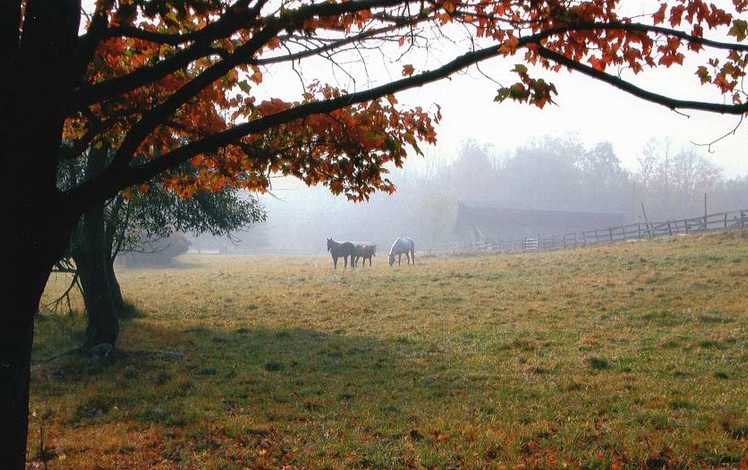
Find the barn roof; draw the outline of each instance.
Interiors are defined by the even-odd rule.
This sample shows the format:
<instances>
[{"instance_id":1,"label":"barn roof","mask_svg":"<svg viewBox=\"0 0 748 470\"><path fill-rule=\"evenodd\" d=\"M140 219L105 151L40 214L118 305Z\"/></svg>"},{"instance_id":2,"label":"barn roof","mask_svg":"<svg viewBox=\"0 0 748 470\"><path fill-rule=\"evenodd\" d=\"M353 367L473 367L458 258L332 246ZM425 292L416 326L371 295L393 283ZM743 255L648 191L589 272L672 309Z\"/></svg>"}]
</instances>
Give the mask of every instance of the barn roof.
<instances>
[{"instance_id":1,"label":"barn roof","mask_svg":"<svg viewBox=\"0 0 748 470\"><path fill-rule=\"evenodd\" d=\"M458 203L458 208L455 226L455 232L460 233L466 230L479 229L485 236L493 238L503 238L517 236L549 235L559 233L581 231L623 225L626 220L626 213L620 212L574 211L570 210L544 209L509 208L490 202L471 202L463 201Z\"/></svg>"}]
</instances>

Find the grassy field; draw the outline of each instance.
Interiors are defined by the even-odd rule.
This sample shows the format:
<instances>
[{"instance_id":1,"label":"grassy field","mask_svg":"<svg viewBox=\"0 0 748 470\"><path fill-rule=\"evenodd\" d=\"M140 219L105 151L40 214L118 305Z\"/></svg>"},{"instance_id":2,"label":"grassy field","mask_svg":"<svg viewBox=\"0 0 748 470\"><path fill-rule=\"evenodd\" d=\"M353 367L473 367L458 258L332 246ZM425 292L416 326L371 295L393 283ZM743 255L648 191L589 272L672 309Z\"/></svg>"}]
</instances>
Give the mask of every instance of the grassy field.
<instances>
[{"instance_id":1,"label":"grassy field","mask_svg":"<svg viewBox=\"0 0 748 470\"><path fill-rule=\"evenodd\" d=\"M140 314L124 323L119 345L122 351L109 360L88 365L76 354L48 359L78 344L84 323L82 315L42 313L37 324L32 385L29 467L56 469L147 469L554 468L744 468L748 463L748 305L746 298L748 233L738 231L545 253L420 258L417 265L388 268L384 254L374 257L374 267L333 270L330 257L184 257L177 269L121 270L122 291ZM51 278L47 299L66 287L66 278Z\"/></svg>"}]
</instances>

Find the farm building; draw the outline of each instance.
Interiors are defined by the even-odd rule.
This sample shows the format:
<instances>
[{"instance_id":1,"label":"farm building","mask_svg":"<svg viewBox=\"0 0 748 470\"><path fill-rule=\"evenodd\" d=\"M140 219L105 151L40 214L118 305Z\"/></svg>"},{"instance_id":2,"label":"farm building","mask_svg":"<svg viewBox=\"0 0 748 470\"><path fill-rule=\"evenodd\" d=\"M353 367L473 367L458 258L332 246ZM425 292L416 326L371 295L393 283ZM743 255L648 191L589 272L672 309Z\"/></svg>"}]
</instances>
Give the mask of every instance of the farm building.
<instances>
[{"instance_id":1,"label":"farm building","mask_svg":"<svg viewBox=\"0 0 748 470\"><path fill-rule=\"evenodd\" d=\"M597 212L531 209L505 208L489 202L459 202L454 230L459 238L461 249L481 248L510 250L519 248L526 239L559 234L572 233L624 225L627 221L625 212Z\"/></svg>"}]
</instances>

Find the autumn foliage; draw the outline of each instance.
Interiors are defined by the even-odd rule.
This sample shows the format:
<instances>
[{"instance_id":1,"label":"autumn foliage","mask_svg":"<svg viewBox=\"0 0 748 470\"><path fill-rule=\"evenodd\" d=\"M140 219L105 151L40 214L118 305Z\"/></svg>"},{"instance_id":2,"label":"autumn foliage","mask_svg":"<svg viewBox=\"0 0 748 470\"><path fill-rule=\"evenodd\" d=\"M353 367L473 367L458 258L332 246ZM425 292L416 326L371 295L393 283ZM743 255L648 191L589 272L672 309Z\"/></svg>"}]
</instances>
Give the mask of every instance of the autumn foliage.
<instances>
[{"instance_id":1,"label":"autumn foliage","mask_svg":"<svg viewBox=\"0 0 748 470\"><path fill-rule=\"evenodd\" d=\"M267 25L255 17L255 28L209 32L223 22L234 22L253 14L241 2L227 12L219 3L201 2L156 6L149 2L121 2L105 10L100 2L88 29L91 36L100 24L124 34L100 40L83 82L74 92L71 116L66 122L63 138L74 151L67 158L89 157L88 148L109 147L110 169L118 168L120 173L166 171L177 162L189 160L197 172L171 172L163 184L187 198L199 190L218 190L227 185L258 191L269 190L271 175L294 175L309 185L326 184L334 194L345 193L350 199L365 200L374 191L394 192L395 185L385 177L387 164L402 165L409 148L421 153L418 142L435 143L435 125L439 120L438 105L432 115L419 108L400 110L392 93L351 106L336 106L323 113L301 113L298 118L276 116L292 115L294 110L331 100L344 101L347 92L313 79L302 91L297 102L273 97L259 101L253 94L253 88L260 85L264 76L253 56L280 48L279 37L269 36L264 44L252 44L253 55L245 58L241 41L251 41ZM304 34L319 28L348 29L359 23L360 13L349 18L305 19L302 23ZM290 31L294 22L289 18L285 30ZM140 181L139 191L149 188ZM207 35L211 41L200 40Z\"/></svg>"},{"instance_id":2,"label":"autumn foliage","mask_svg":"<svg viewBox=\"0 0 748 470\"><path fill-rule=\"evenodd\" d=\"M80 0L11 0L0 3L0 223L10 239L0 251L2 296L13 300L0 320L0 415L8 417L0 427L0 460L9 460L8 468L22 468L27 418L27 388L34 315L50 269L66 247L72 225L83 213L126 189L146 191L152 178L161 175L167 186L187 197L199 189L219 189L226 185L266 191L274 174L295 176L310 184L322 184L355 200L364 200L374 191L392 191L395 185L386 177L388 165L400 165L411 150L418 154L420 143L434 143L441 111L430 103L399 106L396 93L432 83L491 59L506 62L509 76L491 77L498 83L496 101L513 100L544 108L560 91L548 76L567 70L604 82L629 94L679 111L696 110L743 115L748 109L741 83L745 74L746 0L717 5L702 0L679 0L650 4L631 12L631 3L613 0L566 1L472 0L366 0L311 2L292 0L98 0L81 8ZM694 66L693 79L705 91L701 97L676 97L643 88L635 79L665 67ZM61 185L57 173L60 159L85 159L94 154L106 160L72 187ZM189 162L199 177L190 177L174 169ZM687 65L686 57L696 54L697 65Z\"/></svg>"},{"instance_id":3,"label":"autumn foliage","mask_svg":"<svg viewBox=\"0 0 748 470\"><path fill-rule=\"evenodd\" d=\"M395 185L385 177L387 164L401 165L409 147L420 153L418 142L435 143L439 109L429 113L422 108L401 109L392 95L396 91L424 84L486 59L502 57L518 61L511 68L519 80L497 89L496 101L514 100L542 107L552 103L558 90L551 80L536 76L543 71L573 70L601 79L643 98L674 108L694 107L741 114L746 104L738 86L744 73L746 22L737 16L745 10L745 2L735 2L731 12L701 1L663 3L638 16L624 16L621 2L600 0L579 2L449 1L430 2L390 1L307 4L287 1L274 6L241 1L229 5L211 0L174 1L98 1L80 39L91 54L80 83L70 96L64 137L82 154L91 146L106 145L112 148L112 171L118 170L121 182L140 182L187 159L199 170L199 178L175 174L166 183L186 196L201 188L216 189L228 184L261 191L269 189L271 175L294 175L308 184L327 184L332 191L360 201L376 190L391 192ZM415 52L455 30L459 24L478 48L458 54L435 70L420 70L411 63L402 64L401 78L370 90L349 92L313 78L298 90L298 100L256 96L267 74L298 74L300 85L306 77L292 66L321 56L348 75L371 72L350 66L351 58L394 57L402 62L419 59ZM705 48L723 53L723 57L711 56L694 71L698 80L729 96L731 104L680 101L641 90L621 77L681 64L689 51L702 53ZM705 31L734 37L736 42L724 43L706 39Z\"/></svg>"}]
</instances>

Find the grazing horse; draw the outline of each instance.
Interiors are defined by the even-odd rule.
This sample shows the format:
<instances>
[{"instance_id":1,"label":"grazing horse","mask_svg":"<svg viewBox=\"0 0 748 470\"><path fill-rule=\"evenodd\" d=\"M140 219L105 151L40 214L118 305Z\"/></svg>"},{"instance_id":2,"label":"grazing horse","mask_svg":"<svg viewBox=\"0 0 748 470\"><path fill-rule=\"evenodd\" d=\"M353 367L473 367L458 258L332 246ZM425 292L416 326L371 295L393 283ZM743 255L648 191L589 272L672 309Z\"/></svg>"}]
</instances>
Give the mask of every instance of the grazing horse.
<instances>
[{"instance_id":1,"label":"grazing horse","mask_svg":"<svg viewBox=\"0 0 748 470\"><path fill-rule=\"evenodd\" d=\"M343 257L344 261L344 267L347 267L349 255L351 258L351 265L354 266L354 245L350 242L336 242L331 238L327 238L327 250L330 251L333 261L335 270L337 267L337 262L339 257Z\"/></svg>"},{"instance_id":2,"label":"grazing horse","mask_svg":"<svg viewBox=\"0 0 748 470\"><path fill-rule=\"evenodd\" d=\"M375 256L376 250L376 245L372 244L356 244L354 250L354 254L353 263L354 267L359 257L363 259L363 267L368 258L371 268L372 261L372 257Z\"/></svg>"},{"instance_id":3,"label":"grazing horse","mask_svg":"<svg viewBox=\"0 0 748 470\"><path fill-rule=\"evenodd\" d=\"M409 265L411 261L415 265L415 255L414 257L415 244L413 238L404 237L400 237L396 239L391 247L389 254L389 266L391 267L394 263L396 254L398 257L398 266L400 263L402 254L406 254L406 259Z\"/></svg>"}]
</instances>

